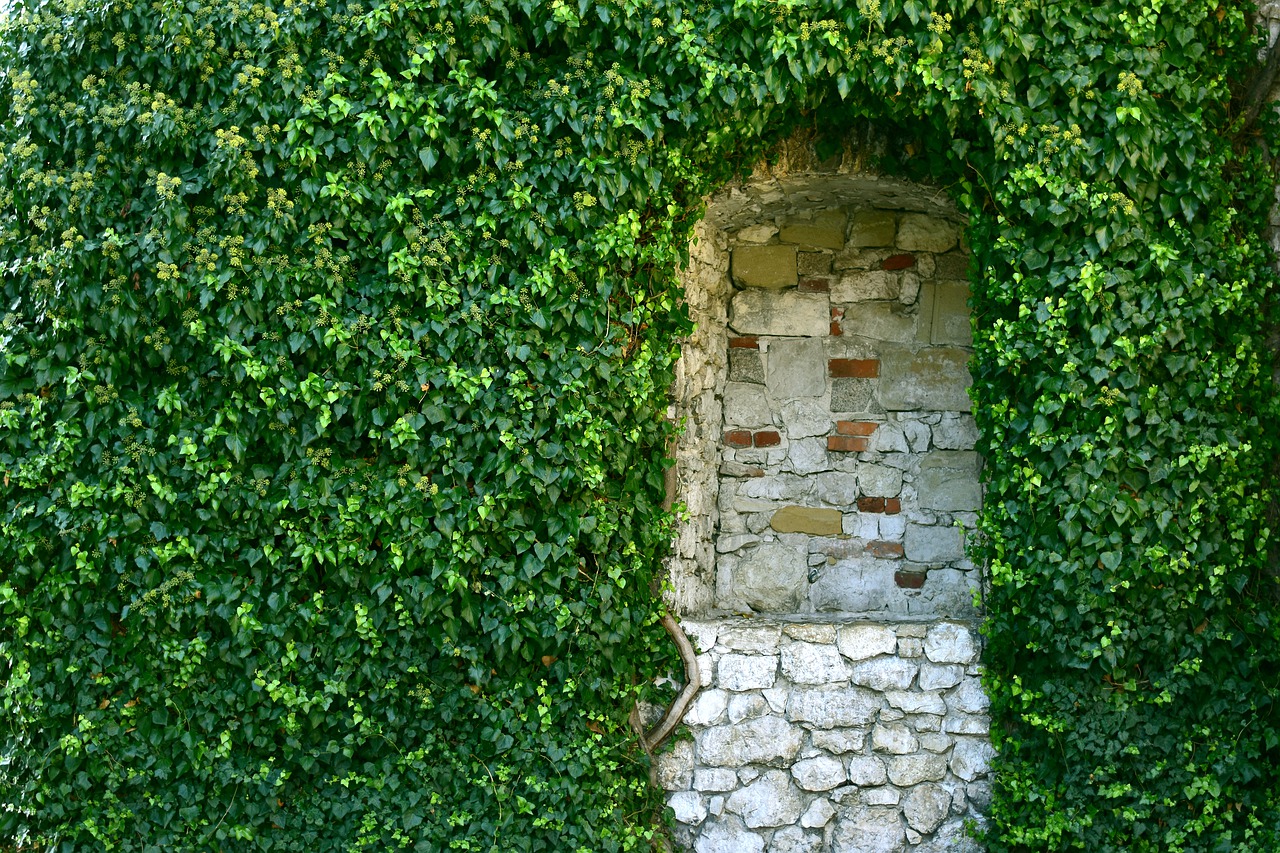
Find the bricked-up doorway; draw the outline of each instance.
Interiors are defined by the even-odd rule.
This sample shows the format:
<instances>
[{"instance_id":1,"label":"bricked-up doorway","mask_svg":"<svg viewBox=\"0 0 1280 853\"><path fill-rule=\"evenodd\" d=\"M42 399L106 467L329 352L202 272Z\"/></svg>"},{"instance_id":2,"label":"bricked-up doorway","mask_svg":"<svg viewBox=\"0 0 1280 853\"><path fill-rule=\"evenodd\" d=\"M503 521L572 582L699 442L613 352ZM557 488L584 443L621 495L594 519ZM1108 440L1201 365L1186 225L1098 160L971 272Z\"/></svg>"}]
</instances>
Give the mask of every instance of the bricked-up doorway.
<instances>
[{"instance_id":1,"label":"bricked-up doorway","mask_svg":"<svg viewBox=\"0 0 1280 853\"><path fill-rule=\"evenodd\" d=\"M964 224L938 189L870 175L769 170L712 198L685 275L687 297L698 328L684 350L677 383L678 414L685 428L678 454L678 497L689 511L672 562L675 602L683 613L739 612L972 618L979 578L962 545L981 508L980 461L973 448L977 436L967 395L970 330Z\"/></svg>"}]
</instances>

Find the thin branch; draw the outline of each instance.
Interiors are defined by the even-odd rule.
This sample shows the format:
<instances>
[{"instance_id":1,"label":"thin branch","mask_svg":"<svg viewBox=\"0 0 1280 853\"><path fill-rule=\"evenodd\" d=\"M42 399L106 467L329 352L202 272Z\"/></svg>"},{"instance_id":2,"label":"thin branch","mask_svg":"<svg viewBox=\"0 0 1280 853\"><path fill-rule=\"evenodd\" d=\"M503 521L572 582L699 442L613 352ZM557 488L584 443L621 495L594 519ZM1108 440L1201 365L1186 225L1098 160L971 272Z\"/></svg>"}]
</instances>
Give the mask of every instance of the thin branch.
<instances>
[{"instance_id":1,"label":"thin branch","mask_svg":"<svg viewBox=\"0 0 1280 853\"><path fill-rule=\"evenodd\" d=\"M683 719L689 705L700 689L701 677L694 648L673 615L667 614L662 617L661 623L676 644L685 667L686 682L682 691L658 725L650 732L641 734L640 738L641 744L647 753L651 753L661 746Z\"/></svg>"}]
</instances>

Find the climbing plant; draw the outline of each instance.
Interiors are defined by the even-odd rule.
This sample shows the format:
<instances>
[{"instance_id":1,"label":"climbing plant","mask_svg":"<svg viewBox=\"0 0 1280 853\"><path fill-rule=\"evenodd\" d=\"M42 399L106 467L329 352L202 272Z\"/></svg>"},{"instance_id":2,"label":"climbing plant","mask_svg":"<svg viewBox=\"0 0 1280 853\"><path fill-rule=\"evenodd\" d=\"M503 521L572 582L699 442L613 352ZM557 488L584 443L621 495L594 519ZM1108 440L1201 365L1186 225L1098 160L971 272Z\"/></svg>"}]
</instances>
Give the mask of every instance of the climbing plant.
<instances>
[{"instance_id":1,"label":"climbing plant","mask_svg":"<svg viewBox=\"0 0 1280 853\"><path fill-rule=\"evenodd\" d=\"M1268 572L1267 471L1280 439L1264 339L1275 289L1263 233L1274 180L1261 138L1239 103L1261 43L1244 2L817 0L300 0L191 2L20 2L0 29L0 459L5 499L0 511L0 850L648 850L661 834L660 807L627 714L677 662L657 622L670 516L661 508L668 385L685 322L674 278L705 195L748 166L797 123L870 121L914 141L885 167L939 180L970 217L975 326L974 395L989 486L977 553L990 572L986 661L999 751L989 849L1273 850L1279 826L1276 577Z\"/></svg>"}]
</instances>

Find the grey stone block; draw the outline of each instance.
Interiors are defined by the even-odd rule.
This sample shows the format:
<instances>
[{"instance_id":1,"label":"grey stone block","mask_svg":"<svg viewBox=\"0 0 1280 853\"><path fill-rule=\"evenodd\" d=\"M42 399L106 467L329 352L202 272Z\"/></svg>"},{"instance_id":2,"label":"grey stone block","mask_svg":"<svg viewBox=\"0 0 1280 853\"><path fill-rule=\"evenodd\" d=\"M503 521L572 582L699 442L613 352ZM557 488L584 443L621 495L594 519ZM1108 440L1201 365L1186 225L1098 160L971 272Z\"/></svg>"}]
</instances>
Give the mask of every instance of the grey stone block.
<instances>
[{"instance_id":1,"label":"grey stone block","mask_svg":"<svg viewBox=\"0 0 1280 853\"><path fill-rule=\"evenodd\" d=\"M826 337L830 331L830 302L827 294L813 294L790 291L777 292L753 289L735 293L730 306L730 327L740 335L766 335L812 337Z\"/></svg>"},{"instance_id":2,"label":"grey stone block","mask_svg":"<svg viewBox=\"0 0 1280 853\"><path fill-rule=\"evenodd\" d=\"M808 723L823 729L866 725L874 719L881 706L881 697L874 692L859 688L835 687L821 687L810 689L797 689L790 696L788 702L788 716L793 722Z\"/></svg>"},{"instance_id":3,"label":"grey stone block","mask_svg":"<svg viewBox=\"0 0 1280 853\"><path fill-rule=\"evenodd\" d=\"M807 397L819 397L826 392L827 369L822 342L817 339L781 340L771 342L767 354L767 385L770 395L776 400Z\"/></svg>"},{"instance_id":4,"label":"grey stone block","mask_svg":"<svg viewBox=\"0 0 1280 853\"><path fill-rule=\"evenodd\" d=\"M932 318L932 328L931 341L934 345L945 345L968 346L972 345L972 331L968 301L970 294L968 282L940 281L934 286L934 308Z\"/></svg>"},{"instance_id":5,"label":"grey stone block","mask_svg":"<svg viewBox=\"0 0 1280 853\"><path fill-rule=\"evenodd\" d=\"M858 805L845 812L839 817L832 840L832 853L901 853L905 839L905 831L898 808L887 806L866 806Z\"/></svg>"},{"instance_id":6,"label":"grey stone block","mask_svg":"<svg viewBox=\"0 0 1280 853\"><path fill-rule=\"evenodd\" d=\"M800 244L816 248L823 248L837 250L843 248L845 242L846 214L840 210L829 210L816 214L810 219L797 218L788 221L781 229L780 237L782 241Z\"/></svg>"},{"instance_id":7,"label":"grey stone block","mask_svg":"<svg viewBox=\"0 0 1280 853\"><path fill-rule=\"evenodd\" d=\"M921 525L908 523L905 530L904 545L906 557L911 562L923 564L945 563L963 558L963 534L958 528L938 525Z\"/></svg>"},{"instance_id":8,"label":"grey stone block","mask_svg":"<svg viewBox=\"0 0 1280 853\"><path fill-rule=\"evenodd\" d=\"M877 390L879 380L866 378L837 378L831 380L831 408L833 412L850 413L879 413L883 411L877 400Z\"/></svg>"},{"instance_id":9,"label":"grey stone block","mask_svg":"<svg viewBox=\"0 0 1280 853\"><path fill-rule=\"evenodd\" d=\"M877 341L903 343L909 342L915 339L916 335L918 315L898 302L864 302L846 310L842 326L844 335L867 338Z\"/></svg>"},{"instance_id":10,"label":"grey stone block","mask_svg":"<svg viewBox=\"0 0 1280 853\"><path fill-rule=\"evenodd\" d=\"M833 427L834 419L828 407L817 400L809 398L788 399L781 402L780 409L785 430L788 437L794 439L827 435Z\"/></svg>"},{"instance_id":11,"label":"grey stone block","mask_svg":"<svg viewBox=\"0 0 1280 853\"><path fill-rule=\"evenodd\" d=\"M756 350L743 348L735 348L729 350L729 370L728 377L729 381L764 384L765 378L763 363L760 353Z\"/></svg>"},{"instance_id":12,"label":"grey stone block","mask_svg":"<svg viewBox=\"0 0 1280 853\"><path fill-rule=\"evenodd\" d=\"M776 716L765 716L738 724L713 727L703 730L695 735L700 763L710 767L740 767L748 763L791 762L798 754L804 735L803 730Z\"/></svg>"},{"instance_id":13,"label":"grey stone block","mask_svg":"<svg viewBox=\"0 0 1280 853\"><path fill-rule=\"evenodd\" d=\"M882 351L879 396L880 403L889 411L909 411L914 410L968 412L972 407L966 390L973 383L967 367L970 354L963 349L936 347L914 352L905 348L887 347Z\"/></svg>"},{"instance_id":14,"label":"grey stone block","mask_svg":"<svg viewBox=\"0 0 1280 853\"><path fill-rule=\"evenodd\" d=\"M904 817L911 828L922 834L929 834L938 828L949 814L951 803L951 795L938 784L920 784L907 791L902 803Z\"/></svg>"},{"instance_id":15,"label":"grey stone block","mask_svg":"<svg viewBox=\"0 0 1280 853\"><path fill-rule=\"evenodd\" d=\"M929 453L921 460L917 483L918 500L922 508L951 512L960 511L978 511L981 507L981 485L979 477L979 458L976 452L940 450Z\"/></svg>"},{"instance_id":16,"label":"grey stone block","mask_svg":"<svg viewBox=\"0 0 1280 853\"><path fill-rule=\"evenodd\" d=\"M893 300L899 298L901 290L901 280L898 274L881 270L869 270L865 271L851 271L844 273L831 289L831 300L836 303L852 303L879 300ZM863 310L861 306L850 309L850 313Z\"/></svg>"},{"instance_id":17,"label":"grey stone block","mask_svg":"<svg viewBox=\"0 0 1280 853\"><path fill-rule=\"evenodd\" d=\"M772 425L772 413L770 405L761 386L738 382L730 382L725 385L724 398L724 418L726 427L756 427Z\"/></svg>"},{"instance_id":18,"label":"grey stone block","mask_svg":"<svg viewBox=\"0 0 1280 853\"><path fill-rule=\"evenodd\" d=\"M734 596L755 610L762 612L793 612L804 597L808 574L807 549L780 541L764 542L741 558L732 570L731 583Z\"/></svg>"}]
</instances>

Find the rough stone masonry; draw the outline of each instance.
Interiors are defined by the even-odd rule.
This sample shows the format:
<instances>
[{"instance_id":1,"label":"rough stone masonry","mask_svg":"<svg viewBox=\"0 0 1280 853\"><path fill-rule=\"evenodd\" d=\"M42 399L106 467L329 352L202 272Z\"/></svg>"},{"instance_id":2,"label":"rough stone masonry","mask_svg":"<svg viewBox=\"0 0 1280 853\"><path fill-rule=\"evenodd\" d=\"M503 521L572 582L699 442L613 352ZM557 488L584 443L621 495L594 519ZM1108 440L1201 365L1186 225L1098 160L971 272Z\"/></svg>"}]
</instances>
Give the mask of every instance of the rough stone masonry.
<instances>
[{"instance_id":1,"label":"rough stone masonry","mask_svg":"<svg viewBox=\"0 0 1280 853\"><path fill-rule=\"evenodd\" d=\"M963 548L981 505L980 462L969 401L968 257L957 218L923 188L861 174L816 174L775 169L712 200L685 274L687 297L698 328L684 351L675 387L685 431L677 450L677 496L689 511L671 562L675 604L700 655L704 688L685 719L688 734L659 758L658 771L680 829L678 840L694 853L854 853L978 849L964 834L965 821L979 822L989 797L987 700L981 690L976 600L982 581Z\"/></svg>"}]
</instances>

